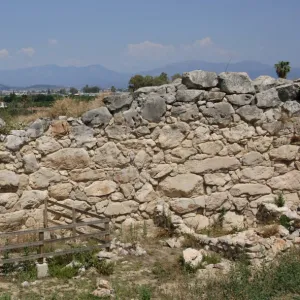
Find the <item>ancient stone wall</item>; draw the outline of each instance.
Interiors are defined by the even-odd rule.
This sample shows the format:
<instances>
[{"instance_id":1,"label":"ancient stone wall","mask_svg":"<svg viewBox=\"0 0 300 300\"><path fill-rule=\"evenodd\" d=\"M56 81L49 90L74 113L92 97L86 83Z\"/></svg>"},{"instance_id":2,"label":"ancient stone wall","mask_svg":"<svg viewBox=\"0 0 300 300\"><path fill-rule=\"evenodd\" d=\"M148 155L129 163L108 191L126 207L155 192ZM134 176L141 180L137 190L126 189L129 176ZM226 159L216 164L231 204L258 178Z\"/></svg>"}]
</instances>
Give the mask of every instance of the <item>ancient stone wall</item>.
<instances>
[{"instance_id":1,"label":"ancient stone wall","mask_svg":"<svg viewBox=\"0 0 300 300\"><path fill-rule=\"evenodd\" d=\"M14 130L7 136L1 136L0 155L0 230L38 226L41 221L44 199L50 198L111 218L114 225L119 226L125 221L151 219L164 202L176 220L198 230L213 224L221 212L226 211L223 223L225 228L242 228L256 225L260 204L273 202L279 193L283 193L287 206L295 210L299 203L300 183L299 144L300 138L300 122L297 115L300 110L300 82L261 76L252 82L246 73L222 73L218 75L212 72L194 71L183 74L183 79L164 86L142 88L133 93L116 94L105 99L106 106L91 110L78 119L61 117L57 120L38 119L25 130Z\"/></svg>"}]
</instances>

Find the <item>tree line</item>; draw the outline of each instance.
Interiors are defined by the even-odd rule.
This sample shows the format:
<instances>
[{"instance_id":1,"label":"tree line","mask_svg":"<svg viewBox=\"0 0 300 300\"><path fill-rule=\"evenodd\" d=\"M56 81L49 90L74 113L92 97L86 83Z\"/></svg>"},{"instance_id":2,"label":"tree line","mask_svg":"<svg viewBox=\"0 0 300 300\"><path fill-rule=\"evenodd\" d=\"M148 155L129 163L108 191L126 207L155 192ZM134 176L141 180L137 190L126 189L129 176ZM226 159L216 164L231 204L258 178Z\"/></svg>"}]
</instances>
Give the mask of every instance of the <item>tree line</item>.
<instances>
[{"instance_id":1,"label":"tree line","mask_svg":"<svg viewBox=\"0 0 300 300\"><path fill-rule=\"evenodd\" d=\"M159 86L165 84L167 84L174 80L181 77L182 76L178 73L174 74L169 80L168 74L164 72L163 72L158 76L153 76L147 75L145 76L137 74L130 78L128 88L130 91L134 91L142 87L155 86Z\"/></svg>"}]
</instances>

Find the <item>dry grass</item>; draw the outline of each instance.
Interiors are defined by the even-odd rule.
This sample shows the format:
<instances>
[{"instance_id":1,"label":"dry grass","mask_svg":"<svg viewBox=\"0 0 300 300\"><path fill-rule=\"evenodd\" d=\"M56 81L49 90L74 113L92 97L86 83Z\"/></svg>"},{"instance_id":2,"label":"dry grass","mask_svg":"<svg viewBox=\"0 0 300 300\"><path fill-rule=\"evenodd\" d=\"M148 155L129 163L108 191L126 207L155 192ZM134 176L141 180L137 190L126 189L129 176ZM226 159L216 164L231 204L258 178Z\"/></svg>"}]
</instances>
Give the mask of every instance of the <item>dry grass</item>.
<instances>
[{"instance_id":1,"label":"dry grass","mask_svg":"<svg viewBox=\"0 0 300 300\"><path fill-rule=\"evenodd\" d=\"M74 99L68 98L63 98L65 99L55 101L52 107L46 109L40 110L30 115L21 115L14 118L14 123L28 124L34 121L39 118L44 118L48 117L53 118L57 118L58 116L77 117L81 116L85 112L99 107L104 106L103 99L111 93L101 93L95 100L91 101L82 101Z\"/></svg>"},{"instance_id":2,"label":"dry grass","mask_svg":"<svg viewBox=\"0 0 300 300\"><path fill-rule=\"evenodd\" d=\"M276 236L274 235L278 234L279 230L279 226L276 224L272 225L268 225L264 227L259 231L259 235L263 237L264 238L268 238L272 236Z\"/></svg>"}]
</instances>

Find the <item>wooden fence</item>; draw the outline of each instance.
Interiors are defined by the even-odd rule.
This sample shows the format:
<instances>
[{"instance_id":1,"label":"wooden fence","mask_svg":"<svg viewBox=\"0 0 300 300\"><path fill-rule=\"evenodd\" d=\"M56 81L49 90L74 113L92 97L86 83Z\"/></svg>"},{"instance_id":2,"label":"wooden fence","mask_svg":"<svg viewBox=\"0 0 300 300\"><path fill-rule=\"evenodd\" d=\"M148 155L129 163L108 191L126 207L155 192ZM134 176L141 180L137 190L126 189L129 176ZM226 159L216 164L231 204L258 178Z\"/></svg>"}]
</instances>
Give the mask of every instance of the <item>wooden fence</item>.
<instances>
[{"instance_id":1,"label":"wooden fence","mask_svg":"<svg viewBox=\"0 0 300 300\"><path fill-rule=\"evenodd\" d=\"M35 229L2 233L0 233L0 242L11 237L34 236L38 235L38 241L20 243L8 244L4 246L0 246L0 254L5 253L12 250L32 248L33 247L38 247L38 250L36 254L30 254L22 256L10 258L0 258L0 264L18 262L30 260L44 259L44 258L86 251L103 248L109 249L110 243L109 219L100 217L93 213L87 212L83 210L50 200L45 200L43 218L44 227ZM45 246L60 242L79 239L86 239L91 238L97 241L98 244L93 246L88 246L52 252L45 252ZM72 235L70 236L55 238L49 238L44 234L61 230L72 230ZM49 217L49 213L71 220L71 224L63 225ZM77 222L78 218L77 213L83 214L92 218L92 220L82 221ZM85 233L80 230L78 230L83 227L90 227L97 230L95 232L89 233ZM62 208L65 210L70 210L71 214L55 210L50 206L57 206ZM49 226L49 223L52 223L57 226Z\"/></svg>"}]
</instances>

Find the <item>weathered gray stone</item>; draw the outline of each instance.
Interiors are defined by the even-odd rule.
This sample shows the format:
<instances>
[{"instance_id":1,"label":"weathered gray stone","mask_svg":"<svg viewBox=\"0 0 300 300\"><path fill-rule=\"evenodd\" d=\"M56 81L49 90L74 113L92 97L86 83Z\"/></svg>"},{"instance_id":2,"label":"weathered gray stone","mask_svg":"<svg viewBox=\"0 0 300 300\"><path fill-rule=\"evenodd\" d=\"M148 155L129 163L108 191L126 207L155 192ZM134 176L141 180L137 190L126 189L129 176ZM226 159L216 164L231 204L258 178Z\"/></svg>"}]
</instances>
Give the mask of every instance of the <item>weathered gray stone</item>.
<instances>
[{"instance_id":1,"label":"weathered gray stone","mask_svg":"<svg viewBox=\"0 0 300 300\"><path fill-rule=\"evenodd\" d=\"M29 175L29 182L30 186L34 189L41 189L46 188L51 184L49 183L58 182L61 180L61 177L59 173L49 168L46 168L42 167L37 171Z\"/></svg>"},{"instance_id":2,"label":"weathered gray stone","mask_svg":"<svg viewBox=\"0 0 300 300\"><path fill-rule=\"evenodd\" d=\"M110 202L103 213L107 216L115 216L129 214L138 210L139 203L136 202L132 200L127 200L129 201L117 202Z\"/></svg>"},{"instance_id":3,"label":"weathered gray stone","mask_svg":"<svg viewBox=\"0 0 300 300\"><path fill-rule=\"evenodd\" d=\"M282 85L276 88L278 93L278 95L281 101L285 102L286 101L292 100L296 100L300 99L300 86L295 84L284 84L286 85Z\"/></svg>"},{"instance_id":4,"label":"weathered gray stone","mask_svg":"<svg viewBox=\"0 0 300 300\"><path fill-rule=\"evenodd\" d=\"M224 171L235 170L239 168L240 164L240 163L236 158L232 157L218 157L217 155L217 157L205 159L201 161L197 160L190 160L186 161L184 165L186 169L187 170L192 173L201 174L214 172L219 171Z\"/></svg>"},{"instance_id":5,"label":"weathered gray stone","mask_svg":"<svg viewBox=\"0 0 300 300\"><path fill-rule=\"evenodd\" d=\"M173 199L170 203L170 205L173 211L179 214L185 214L196 210L200 208L204 209L205 207L207 196L198 196L200 197L192 198L183 198Z\"/></svg>"},{"instance_id":6,"label":"weathered gray stone","mask_svg":"<svg viewBox=\"0 0 300 300\"><path fill-rule=\"evenodd\" d=\"M93 109L87 112L82 115L82 119L83 123L87 125L98 126L102 125L106 126L109 122L111 120L112 116L107 108L108 107L101 107L99 108Z\"/></svg>"},{"instance_id":7,"label":"weathered gray stone","mask_svg":"<svg viewBox=\"0 0 300 300\"><path fill-rule=\"evenodd\" d=\"M83 168L88 167L90 163L90 158L88 152L82 148L67 148L59 150L57 152L47 155L43 161L45 166L60 170L62 169L65 170L69 170Z\"/></svg>"},{"instance_id":8,"label":"weathered gray stone","mask_svg":"<svg viewBox=\"0 0 300 300\"><path fill-rule=\"evenodd\" d=\"M296 101L287 101L282 105L282 109L287 112L288 112L288 115L291 116L296 113L300 111L300 103Z\"/></svg>"},{"instance_id":9,"label":"weathered gray stone","mask_svg":"<svg viewBox=\"0 0 300 300\"><path fill-rule=\"evenodd\" d=\"M280 99L279 98L277 90L275 88L271 88L271 89L264 91L260 93L256 94L257 102L257 106L261 108L265 108L278 107L281 103Z\"/></svg>"},{"instance_id":10,"label":"weathered gray stone","mask_svg":"<svg viewBox=\"0 0 300 300\"><path fill-rule=\"evenodd\" d=\"M170 197L189 197L196 196L203 193L203 181L202 177L192 174L179 174L179 175L172 177L168 177L161 182L160 182L159 186L159 190L160 190L166 195Z\"/></svg>"},{"instance_id":11,"label":"weathered gray stone","mask_svg":"<svg viewBox=\"0 0 300 300\"><path fill-rule=\"evenodd\" d=\"M203 93L202 91L198 90L178 90L176 96L176 101L179 102L188 102L197 101L199 97L199 95Z\"/></svg>"},{"instance_id":12,"label":"weathered gray stone","mask_svg":"<svg viewBox=\"0 0 300 300\"><path fill-rule=\"evenodd\" d=\"M71 128L71 132L70 137L75 139L77 145L80 146L81 146L87 143L96 142L96 140L94 137L94 131L92 128L85 125L79 125L75 126L72 126Z\"/></svg>"},{"instance_id":13,"label":"weathered gray stone","mask_svg":"<svg viewBox=\"0 0 300 300\"><path fill-rule=\"evenodd\" d=\"M6 141L5 145L9 150L16 151L20 149L23 144L25 144L27 138L13 135L9 135L6 137Z\"/></svg>"},{"instance_id":14,"label":"weathered gray stone","mask_svg":"<svg viewBox=\"0 0 300 300\"><path fill-rule=\"evenodd\" d=\"M271 178L267 183L272 189L280 190L281 191L285 190L290 191L299 191L300 187L300 171L294 170L283 175Z\"/></svg>"},{"instance_id":15,"label":"weathered gray stone","mask_svg":"<svg viewBox=\"0 0 300 300\"><path fill-rule=\"evenodd\" d=\"M226 95L226 93L214 91L209 91L204 93L200 96L204 98L202 99L206 101L217 102L222 101Z\"/></svg>"},{"instance_id":16,"label":"weathered gray stone","mask_svg":"<svg viewBox=\"0 0 300 300\"><path fill-rule=\"evenodd\" d=\"M277 82L275 78L268 76L263 75L258 77L254 80L253 79L253 84L257 93L265 91L270 89L276 86L277 86Z\"/></svg>"},{"instance_id":17,"label":"weathered gray stone","mask_svg":"<svg viewBox=\"0 0 300 300\"><path fill-rule=\"evenodd\" d=\"M114 180L119 183L126 183L133 182L139 177L139 173L137 169L133 166L130 166L126 168L123 168L115 173Z\"/></svg>"},{"instance_id":18,"label":"weathered gray stone","mask_svg":"<svg viewBox=\"0 0 300 300\"><path fill-rule=\"evenodd\" d=\"M255 97L253 95L247 94L234 94L232 95L226 95L226 97L231 104L238 106L242 106L250 104L254 99Z\"/></svg>"},{"instance_id":19,"label":"weathered gray stone","mask_svg":"<svg viewBox=\"0 0 300 300\"><path fill-rule=\"evenodd\" d=\"M249 183L247 184L237 184L233 186L230 190L231 195L234 196L249 195L253 196L260 195L269 194L271 193L271 189L267 186L262 184L253 184Z\"/></svg>"},{"instance_id":20,"label":"weathered gray stone","mask_svg":"<svg viewBox=\"0 0 300 300\"><path fill-rule=\"evenodd\" d=\"M48 197L48 192L46 191L31 190L29 191L24 191L21 197L14 207L17 209L28 209L37 208L44 203L44 202Z\"/></svg>"},{"instance_id":21,"label":"weathered gray stone","mask_svg":"<svg viewBox=\"0 0 300 300\"><path fill-rule=\"evenodd\" d=\"M188 103L178 106L172 106L171 113L172 116L175 117L180 117L178 118L182 121L191 121L196 119L199 118L199 111L197 105L194 103Z\"/></svg>"},{"instance_id":22,"label":"weathered gray stone","mask_svg":"<svg viewBox=\"0 0 300 300\"><path fill-rule=\"evenodd\" d=\"M11 209L15 204L17 202L19 198L17 194L13 193L2 193L1 191L0 196L0 211L1 213L1 208L5 208L7 210Z\"/></svg>"},{"instance_id":23,"label":"weathered gray stone","mask_svg":"<svg viewBox=\"0 0 300 300\"><path fill-rule=\"evenodd\" d=\"M62 148L60 144L53 138L49 136L42 136L36 140L36 147L42 154L46 155L57 151L61 149Z\"/></svg>"},{"instance_id":24,"label":"weathered gray stone","mask_svg":"<svg viewBox=\"0 0 300 300\"><path fill-rule=\"evenodd\" d=\"M222 132L225 138L231 143L240 142L241 140L251 138L255 133L255 128L244 123L243 123L236 126L230 128L226 128L222 129Z\"/></svg>"},{"instance_id":25,"label":"weathered gray stone","mask_svg":"<svg viewBox=\"0 0 300 300\"><path fill-rule=\"evenodd\" d=\"M151 159L150 157L145 150L140 150L136 155L134 160L134 164L139 170L143 168L143 167L148 165Z\"/></svg>"},{"instance_id":26,"label":"weathered gray stone","mask_svg":"<svg viewBox=\"0 0 300 300\"><path fill-rule=\"evenodd\" d=\"M141 188L141 189L136 192L135 198L139 203L150 202L156 200L158 196L154 190L151 184L147 183Z\"/></svg>"},{"instance_id":27,"label":"weathered gray stone","mask_svg":"<svg viewBox=\"0 0 300 300\"><path fill-rule=\"evenodd\" d=\"M218 83L217 74L213 72L208 72L200 70L195 71L183 73L182 79L182 83L188 87L189 88L194 88L198 89L215 87Z\"/></svg>"},{"instance_id":28,"label":"weathered gray stone","mask_svg":"<svg viewBox=\"0 0 300 300\"><path fill-rule=\"evenodd\" d=\"M18 229L25 223L26 217L27 212L25 210L21 210L19 211L6 213L4 214L0 214L0 230L3 231L12 230L16 230Z\"/></svg>"},{"instance_id":29,"label":"weathered gray stone","mask_svg":"<svg viewBox=\"0 0 300 300\"><path fill-rule=\"evenodd\" d=\"M242 119L248 122L254 122L260 120L263 116L263 110L258 108L256 105L245 105L236 110L236 113L241 116Z\"/></svg>"},{"instance_id":30,"label":"weathered gray stone","mask_svg":"<svg viewBox=\"0 0 300 300\"><path fill-rule=\"evenodd\" d=\"M215 155L219 153L223 148L224 146L222 142L220 141L211 141L213 142L209 142L203 143L198 145L198 147L202 153L210 155Z\"/></svg>"},{"instance_id":31,"label":"weathered gray stone","mask_svg":"<svg viewBox=\"0 0 300 300\"><path fill-rule=\"evenodd\" d=\"M6 151L0 151L0 163L8 163L12 161L13 159L13 158L10 152Z\"/></svg>"},{"instance_id":32,"label":"weathered gray stone","mask_svg":"<svg viewBox=\"0 0 300 300\"><path fill-rule=\"evenodd\" d=\"M105 131L107 135L110 139L119 140L119 141L127 139L128 133L130 132L130 128L128 126L120 125L112 124L114 125L110 125L105 128Z\"/></svg>"},{"instance_id":33,"label":"weathered gray stone","mask_svg":"<svg viewBox=\"0 0 300 300\"><path fill-rule=\"evenodd\" d=\"M273 167L255 166L254 167L246 168L241 170L241 181L243 182L256 181L261 180L265 180L269 179L273 176L274 172L274 168Z\"/></svg>"},{"instance_id":34,"label":"weathered gray stone","mask_svg":"<svg viewBox=\"0 0 300 300\"><path fill-rule=\"evenodd\" d=\"M104 98L104 102L106 106L109 110L113 112L116 111L129 108L133 100L133 98L131 94L129 93L123 93L119 94L116 94L108 96Z\"/></svg>"},{"instance_id":35,"label":"weathered gray stone","mask_svg":"<svg viewBox=\"0 0 300 300\"><path fill-rule=\"evenodd\" d=\"M235 112L231 104L224 102L220 102L215 104L214 103L214 107L206 108L201 109L203 115L207 117L210 124L215 124L222 125L224 126L229 124L232 120L232 116Z\"/></svg>"},{"instance_id":36,"label":"weathered gray stone","mask_svg":"<svg viewBox=\"0 0 300 300\"><path fill-rule=\"evenodd\" d=\"M95 150L94 161L96 163L102 167L121 167L125 165L129 162L129 158L125 158L121 151L119 150L114 142L107 142L107 143L102 146L102 147L98 148Z\"/></svg>"},{"instance_id":37,"label":"weathered gray stone","mask_svg":"<svg viewBox=\"0 0 300 300\"><path fill-rule=\"evenodd\" d=\"M270 151L269 152L270 157L275 160L277 160L290 161L295 159L297 155L299 150L299 146L293 145L282 145L281 147L275 148Z\"/></svg>"},{"instance_id":38,"label":"weathered gray stone","mask_svg":"<svg viewBox=\"0 0 300 300\"><path fill-rule=\"evenodd\" d=\"M69 174L71 179L72 180L77 182L84 181L91 181L104 180L106 177L106 173L102 170L97 169L95 170L88 168L84 169L79 169L71 170Z\"/></svg>"},{"instance_id":39,"label":"weathered gray stone","mask_svg":"<svg viewBox=\"0 0 300 300\"><path fill-rule=\"evenodd\" d=\"M160 164L155 167L156 168L151 169L150 174L154 179L158 179L163 177L167 175L172 172L173 168L168 164Z\"/></svg>"},{"instance_id":40,"label":"weathered gray stone","mask_svg":"<svg viewBox=\"0 0 300 300\"><path fill-rule=\"evenodd\" d=\"M39 169L39 165L34 154L32 153L30 153L23 156L23 160L25 173L31 173L37 171Z\"/></svg>"},{"instance_id":41,"label":"weathered gray stone","mask_svg":"<svg viewBox=\"0 0 300 300\"><path fill-rule=\"evenodd\" d=\"M196 146L197 148L198 144L199 144L210 140L211 134L209 127L207 125L201 124L199 127L198 126L194 132L193 144L195 148Z\"/></svg>"},{"instance_id":42,"label":"weathered gray stone","mask_svg":"<svg viewBox=\"0 0 300 300\"><path fill-rule=\"evenodd\" d=\"M109 180L105 180L103 181L96 181L92 183L92 184L85 188L85 193L86 191L87 196L91 196L98 197L108 195L116 191L117 185L115 182Z\"/></svg>"},{"instance_id":43,"label":"weathered gray stone","mask_svg":"<svg viewBox=\"0 0 300 300\"><path fill-rule=\"evenodd\" d=\"M219 87L221 91L230 94L254 94L255 92L254 86L253 86L252 82L247 73L239 72L240 73L226 72L222 72L224 73L220 73L218 77L219 81L218 87Z\"/></svg>"},{"instance_id":44,"label":"weathered gray stone","mask_svg":"<svg viewBox=\"0 0 300 300\"><path fill-rule=\"evenodd\" d=\"M211 211L221 210L223 204L228 200L228 193L226 192L217 192L207 196L206 203L206 210Z\"/></svg>"},{"instance_id":45,"label":"weathered gray stone","mask_svg":"<svg viewBox=\"0 0 300 300\"><path fill-rule=\"evenodd\" d=\"M234 212L230 211L224 215L224 219L222 225L222 226L224 229L225 230L230 230L243 229L244 227L244 216L242 215L238 215Z\"/></svg>"},{"instance_id":46,"label":"weathered gray stone","mask_svg":"<svg viewBox=\"0 0 300 300\"><path fill-rule=\"evenodd\" d=\"M178 163L183 162L189 157L192 155L197 154L197 150L193 148L187 148L180 147L173 149L171 152L172 157L171 161L174 162Z\"/></svg>"},{"instance_id":47,"label":"weathered gray stone","mask_svg":"<svg viewBox=\"0 0 300 300\"><path fill-rule=\"evenodd\" d=\"M242 161L243 165L252 166L258 165L262 163L264 160L264 158L262 154L258 152L254 151L250 151L252 152L248 152L242 159Z\"/></svg>"},{"instance_id":48,"label":"weathered gray stone","mask_svg":"<svg viewBox=\"0 0 300 300\"><path fill-rule=\"evenodd\" d=\"M18 175L11 171L4 170L0 170L0 192L2 193L4 192L15 191L18 189L19 183L19 175Z\"/></svg>"},{"instance_id":49,"label":"weathered gray stone","mask_svg":"<svg viewBox=\"0 0 300 300\"><path fill-rule=\"evenodd\" d=\"M159 122L166 111L166 105L165 100L161 97L157 95L149 95L146 99L144 103L142 103L141 113L142 117L148 121L153 122Z\"/></svg>"},{"instance_id":50,"label":"weathered gray stone","mask_svg":"<svg viewBox=\"0 0 300 300\"><path fill-rule=\"evenodd\" d=\"M60 184L53 185L49 187L49 193L50 197L54 198L58 200L68 199L72 190L73 187L71 183L58 183Z\"/></svg>"},{"instance_id":51,"label":"weathered gray stone","mask_svg":"<svg viewBox=\"0 0 300 300\"><path fill-rule=\"evenodd\" d=\"M231 180L230 176L229 174L221 173L214 173L210 174L205 174L204 177L204 181L206 185L210 185L223 186L229 181Z\"/></svg>"},{"instance_id":52,"label":"weathered gray stone","mask_svg":"<svg viewBox=\"0 0 300 300\"><path fill-rule=\"evenodd\" d=\"M184 222L188 227L192 228L196 231L200 231L201 230L209 227L209 221L208 217L201 215L197 214L196 216L192 217L184 218Z\"/></svg>"},{"instance_id":53,"label":"weathered gray stone","mask_svg":"<svg viewBox=\"0 0 300 300\"><path fill-rule=\"evenodd\" d=\"M35 138L42 136L45 131L49 128L50 122L49 120L40 119L36 119L32 124L30 124L26 132L28 137L36 139Z\"/></svg>"},{"instance_id":54,"label":"weathered gray stone","mask_svg":"<svg viewBox=\"0 0 300 300\"><path fill-rule=\"evenodd\" d=\"M158 142L162 148L167 149L174 148L180 145L182 141L185 137L185 135L187 132L188 128L187 124L181 122L179 123L169 125L165 125L161 130L158 140Z\"/></svg>"}]
</instances>

